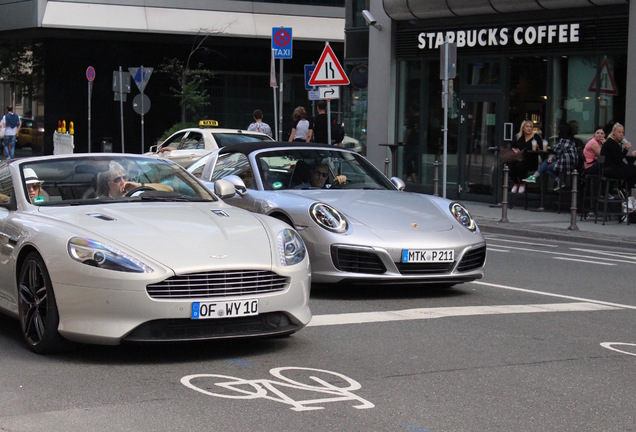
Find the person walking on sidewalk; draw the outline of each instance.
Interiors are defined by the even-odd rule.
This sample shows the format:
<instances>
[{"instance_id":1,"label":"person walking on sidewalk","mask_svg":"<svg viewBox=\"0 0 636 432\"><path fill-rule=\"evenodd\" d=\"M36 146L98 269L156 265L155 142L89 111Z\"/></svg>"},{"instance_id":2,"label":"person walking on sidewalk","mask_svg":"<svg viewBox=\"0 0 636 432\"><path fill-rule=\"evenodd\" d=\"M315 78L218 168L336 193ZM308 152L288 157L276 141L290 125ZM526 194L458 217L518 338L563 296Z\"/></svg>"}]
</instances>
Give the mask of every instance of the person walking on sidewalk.
<instances>
[{"instance_id":1,"label":"person walking on sidewalk","mask_svg":"<svg viewBox=\"0 0 636 432\"><path fill-rule=\"evenodd\" d=\"M4 128L4 151L7 159L13 159L15 154L16 138L19 134L19 130L21 126L21 121L18 115L13 112L13 106L6 106L7 112L2 118L0 122L0 127Z\"/></svg>"},{"instance_id":2,"label":"person walking on sidewalk","mask_svg":"<svg viewBox=\"0 0 636 432\"><path fill-rule=\"evenodd\" d=\"M520 124L520 129L511 148L515 153L524 152L524 160L508 163L510 180L513 185L510 193L519 193L521 194L525 192L525 185L522 180L527 174L529 169L537 169L538 164L536 160L531 158L528 152L535 151L542 142L541 137L533 131L534 124L529 120L525 120Z\"/></svg>"},{"instance_id":3,"label":"person walking on sidewalk","mask_svg":"<svg viewBox=\"0 0 636 432\"><path fill-rule=\"evenodd\" d=\"M253 113L254 122L249 125L247 131L254 131L266 134L271 138L272 136L272 130L270 126L266 123L262 121L263 117L263 112L259 109L255 109Z\"/></svg>"},{"instance_id":4,"label":"person walking on sidewalk","mask_svg":"<svg viewBox=\"0 0 636 432\"><path fill-rule=\"evenodd\" d=\"M308 120L306 120L306 111L303 106L299 106L294 109L293 115L294 125L293 125L289 139L289 142L304 142L308 143L311 141L312 133L312 129L310 124Z\"/></svg>"},{"instance_id":5,"label":"person walking on sidewalk","mask_svg":"<svg viewBox=\"0 0 636 432\"><path fill-rule=\"evenodd\" d=\"M556 184L553 190L558 192L563 186L559 177L559 173L564 172L569 175L578 165L578 154L576 145L573 139L571 127L567 124L562 124L559 128L559 139L556 144L554 149L542 163L534 174L524 179L523 182L530 183L536 183L537 179L543 172L547 172L550 177L553 178Z\"/></svg>"}]
</instances>

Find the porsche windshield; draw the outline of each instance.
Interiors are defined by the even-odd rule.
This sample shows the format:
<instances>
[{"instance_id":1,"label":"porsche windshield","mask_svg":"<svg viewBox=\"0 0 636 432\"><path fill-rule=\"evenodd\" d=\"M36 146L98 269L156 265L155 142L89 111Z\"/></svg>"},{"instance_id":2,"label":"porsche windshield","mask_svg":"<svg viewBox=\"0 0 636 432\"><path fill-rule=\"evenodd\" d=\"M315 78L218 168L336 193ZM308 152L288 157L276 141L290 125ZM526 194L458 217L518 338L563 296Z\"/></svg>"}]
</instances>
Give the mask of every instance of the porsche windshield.
<instances>
[{"instance_id":1,"label":"porsche windshield","mask_svg":"<svg viewBox=\"0 0 636 432\"><path fill-rule=\"evenodd\" d=\"M148 200L157 201L212 201L217 199L187 172L176 164L162 159L122 155L96 156L77 155L60 158L48 158L26 163L20 165L23 186L28 199L35 205L77 205L107 202L114 202Z\"/></svg>"},{"instance_id":2,"label":"porsche windshield","mask_svg":"<svg viewBox=\"0 0 636 432\"><path fill-rule=\"evenodd\" d=\"M356 153L345 151L326 149L313 149L294 148L260 152L255 156L256 164L261 172L261 178L267 176L268 181L271 186L265 185L265 189L284 189L303 188L303 184L309 184L309 178L312 170L319 166L327 172L329 182L339 176L346 180L346 184L342 184L340 188L349 189L384 189L395 190L393 184L376 168L368 161Z\"/></svg>"}]
</instances>

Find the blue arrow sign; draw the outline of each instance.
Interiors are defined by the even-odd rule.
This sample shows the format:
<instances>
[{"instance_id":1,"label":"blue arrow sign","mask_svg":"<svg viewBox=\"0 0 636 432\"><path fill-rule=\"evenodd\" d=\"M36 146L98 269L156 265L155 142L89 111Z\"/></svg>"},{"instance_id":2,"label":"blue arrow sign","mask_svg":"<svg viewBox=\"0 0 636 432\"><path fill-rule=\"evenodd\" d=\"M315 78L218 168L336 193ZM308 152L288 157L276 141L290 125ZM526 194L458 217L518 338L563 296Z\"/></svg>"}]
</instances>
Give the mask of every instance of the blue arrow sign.
<instances>
[{"instance_id":1,"label":"blue arrow sign","mask_svg":"<svg viewBox=\"0 0 636 432\"><path fill-rule=\"evenodd\" d=\"M314 87L308 84L310 79L316 66L315 64L305 64L304 66L305 90L310 90Z\"/></svg>"}]
</instances>

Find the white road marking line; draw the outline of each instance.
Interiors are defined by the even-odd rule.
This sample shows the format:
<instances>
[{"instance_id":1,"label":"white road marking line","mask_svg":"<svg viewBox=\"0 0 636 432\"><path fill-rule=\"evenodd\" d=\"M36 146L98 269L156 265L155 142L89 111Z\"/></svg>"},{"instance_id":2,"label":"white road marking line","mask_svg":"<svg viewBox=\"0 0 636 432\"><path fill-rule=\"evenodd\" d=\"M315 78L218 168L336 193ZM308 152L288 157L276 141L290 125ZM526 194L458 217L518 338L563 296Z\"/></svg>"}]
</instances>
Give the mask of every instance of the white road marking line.
<instances>
[{"instance_id":1,"label":"white road marking line","mask_svg":"<svg viewBox=\"0 0 636 432\"><path fill-rule=\"evenodd\" d=\"M504 246L507 248L511 249L531 252L535 252L543 254L562 255L576 257L580 258L589 259L590 257L589 255L571 254L563 252L558 252L546 250L538 250L529 248L525 248L510 246ZM622 260L613 258L595 257L595 259L622 263L635 264L636 262L631 260Z\"/></svg>"},{"instance_id":2,"label":"white road marking line","mask_svg":"<svg viewBox=\"0 0 636 432\"><path fill-rule=\"evenodd\" d=\"M458 307L422 308L392 311L351 313L339 314L315 315L307 326L309 327L335 325L356 324L429 319L459 316L471 316L551 312L576 312L589 311L612 310L620 309L620 307L586 302L579 302L575 303L567 303L520 305L476 306Z\"/></svg>"},{"instance_id":3,"label":"white road marking line","mask_svg":"<svg viewBox=\"0 0 636 432\"><path fill-rule=\"evenodd\" d=\"M609 256L636 260L636 254L633 253L609 251L597 250L590 249L574 248L569 248L575 251L595 253L596 254Z\"/></svg>"},{"instance_id":4,"label":"white road marking line","mask_svg":"<svg viewBox=\"0 0 636 432\"><path fill-rule=\"evenodd\" d=\"M489 251L487 252L503 252L508 253L511 251L508 249L499 249L493 248L489 246L487 250Z\"/></svg>"},{"instance_id":5,"label":"white road marking line","mask_svg":"<svg viewBox=\"0 0 636 432\"><path fill-rule=\"evenodd\" d=\"M612 263L608 263L596 261L577 259L573 258L561 257L556 257L553 259L560 260L573 261L577 262L593 264L611 266L615 266L618 264Z\"/></svg>"},{"instance_id":6,"label":"white road marking line","mask_svg":"<svg viewBox=\"0 0 636 432\"><path fill-rule=\"evenodd\" d=\"M521 288L514 287L503 285L479 281L474 281L470 283L497 288L534 294L565 299L575 301L580 301L588 303L592 303L609 306L617 308L631 309L636 310L636 306L621 304L577 297L559 294L545 292Z\"/></svg>"},{"instance_id":7,"label":"white road marking line","mask_svg":"<svg viewBox=\"0 0 636 432\"><path fill-rule=\"evenodd\" d=\"M547 247L556 248L560 246L556 245L540 243L533 243L516 240L504 239L497 237L487 236L483 236L487 239L491 239L497 241L504 242L517 243L533 246Z\"/></svg>"}]
</instances>

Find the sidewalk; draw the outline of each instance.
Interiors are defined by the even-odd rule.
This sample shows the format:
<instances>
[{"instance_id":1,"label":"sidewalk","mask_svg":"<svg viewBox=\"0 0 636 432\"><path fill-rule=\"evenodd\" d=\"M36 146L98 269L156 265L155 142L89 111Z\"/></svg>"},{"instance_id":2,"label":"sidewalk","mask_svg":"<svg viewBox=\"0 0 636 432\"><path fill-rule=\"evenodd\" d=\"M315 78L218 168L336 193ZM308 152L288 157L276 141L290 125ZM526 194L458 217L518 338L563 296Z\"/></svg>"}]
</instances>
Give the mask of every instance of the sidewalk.
<instances>
[{"instance_id":1,"label":"sidewalk","mask_svg":"<svg viewBox=\"0 0 636 432\"><path fill-rule=\"evenodd\" d=\"M571 214L569 210L557 213L551 209L544 211L525 210L519 207L507 210L507 216L508 222L501 222L502 216L502 208L487 203L463 201L463 203L476 221L481 231L485 233L496 233L575 242L591 242L599 245L632 248L636 248L636 224L627 225L624 221L620 223L614 218L603 225L600 220L595 225L593 217L586 220L581 221L579 216L576 217L576 229L569 229L571 225Z\"/></svg>"}]
</instances>

